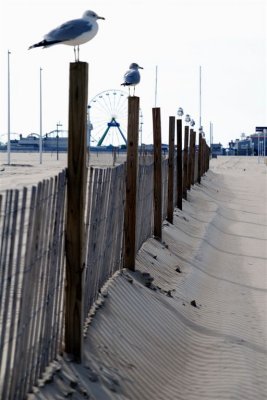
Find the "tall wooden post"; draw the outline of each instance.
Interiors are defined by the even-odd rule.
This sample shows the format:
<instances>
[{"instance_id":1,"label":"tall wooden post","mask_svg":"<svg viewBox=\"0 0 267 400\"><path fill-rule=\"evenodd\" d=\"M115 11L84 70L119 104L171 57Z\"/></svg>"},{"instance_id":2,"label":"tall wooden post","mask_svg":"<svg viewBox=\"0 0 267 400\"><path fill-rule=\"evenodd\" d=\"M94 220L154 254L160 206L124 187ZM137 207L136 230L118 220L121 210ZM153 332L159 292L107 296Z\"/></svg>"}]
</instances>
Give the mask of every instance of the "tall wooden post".
<instances>
[{"instance_id":1,"label":"tall wooden post","mask_svg":"<svg viewBox=\"0 0 267 400\"><path fill-rule=\"evenodd\" d=\"M187 197L187 184L188 166L188 143L189 131L189 127L187 126L185 126L184 138L184 142L183 161L183 197L186 201Z\"/></svg>"},{"instance_id":2,"label":"tall wooden post","mask_svg":"<svg viewBox=\"0 0 267 400\"><path fill-rule=\"evenodd\" d=\"M174 148L175 126L175 117L170 115L169 120L169 146L168 179L168 194L167 215L167 219L172 225L173 221L173 212L174 208L173 199L174 189L173 185L174 179Z\"/></svg>"},{"instance_id":3,"label":"tall wooden post","mask_svg":"<svg viewBox=\"0 0 267 400\"><path fill-rule=\"evenodd\" d=\"M162 171L161 148L161 123L160 108L156 107L152 109L153 125L154 150L154 235L158 240L162 240Z\"/></svg>"},{"instance_id":4,"label":"tall wooden post","mask_svg":"<svg viewBox=\"0 0 267 400\"><path fill-rule=\"evenodd\" d=\"M196 137L196 133L193 129L192 144L192 149L193 147L192 154L192 166L191 181L191 185L194 185L195 183L195 147Z\"/></svg>"},{"instance_id":5,"label":"tall wooden post","mask_svg":"<svg viewBox=\"0 0 267 400\"><path fill-rule=\"evenodd\" d=\"M190 129L190 138L189 155L188 166L187 183L187 189L190 190L191 188L191 183L193 160L193 129Z\"/></svg>"},{"instance_id":6,"label":"tall wooden post","mask_svg":"<svg viewBox=\"0 0 267 400\"><path fill-rule=\"evenodd\" d=\"M86 120L87 114L88 92L88 64L83 62L70 63L69 96L69 125L68 148L67 192L66 240L66 296L65 319L65 351L71 355L76 362L82 362L83 336L83 283L85 262L84 241L85 226L84 225L85 198L87 175Z\"/></svg>"},{"instance_id":7,"label":"tall wooden post","mask_svg":"<svg viewBox=\"0 0 267 400\"><path fill-rule=\"evenodd\" d=\"M202 155L202 135L203 134L199 133L199 138L198 155L198 181L199 185L201 182L201 176L202 170L201 172L202 161L201 163Z\"/></svg>"},{"instance_id":8,"label":"tall wooden post","mask_svg":"<svg viewBox=\"0 0 267 400\"><path fill-rule=\"evenodd\" d=\"M207 172L209 169L210 162L211 152L211 147L209 146L207 146Z\"/></svg>"},{"instance_id":9,"label":"tall wooden post","mask_svg":"<svg viewBox=\"0 0 267 400\"><path fill-rule=\"evenodd\" d=\"M203 155L202 160L203 158L202 169L202 175L204 175L206 171L205 158L206 160L206 141L204 137L203 139Z\"/></svg>"},{"instance_id":10,"label":"tall wooden post","mask_svg":"<svg viewBox=\"0 0 267 400\"><path fill-rule=\"evenodd\" d=\"M202 175L204 175L207 170L206 167L206 162L207 150L207 146L206 139L203 139L203 158Z\"/></svg>"},{"instance_id":11,"label":"tall wooden post","mask_svg":"<svg viewBox=\"0 0 267 400\"><path fill-rule=\"evenodd\" d=\"M182 163L182 121L181 119L177 119L177 170L177 206L181 211L182 209L182 201L183 184Z\"/></svg>"},{"instance_id":12,"label":"tall wooden post","mask_svg":"<svg viewBox=\"0 0 267 400\"><path fill-rule=\"evenodd\" d=\"M138 156L138 143L139 121L139 97L133 96L128 98L128 118L127 141L126 186L126 199L124 221L124 267L133 271L135 270L136 244L136 196L137 178Z\"/></svg>"}]
</instances>

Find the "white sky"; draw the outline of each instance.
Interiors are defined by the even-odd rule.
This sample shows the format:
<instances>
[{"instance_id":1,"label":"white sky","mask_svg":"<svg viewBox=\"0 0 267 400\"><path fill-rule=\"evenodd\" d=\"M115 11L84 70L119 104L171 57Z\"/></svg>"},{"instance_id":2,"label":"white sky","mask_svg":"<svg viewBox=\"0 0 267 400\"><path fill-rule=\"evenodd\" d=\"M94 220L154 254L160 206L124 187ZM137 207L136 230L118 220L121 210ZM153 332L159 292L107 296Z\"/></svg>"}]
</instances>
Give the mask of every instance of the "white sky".
<instances>
[{"instance_id":1,"label":"white sky","mask_svg":"<svg viewBox=\"0 0 267 400\"><path fill-rule=\"evenodd\" d=\"M28 51L29 46L41 40L46 33L67 20L81 17L84 11L90 9L107 19L99 22L99 32L93 40L80 47L80 60L89 63L89 100L99 93L109 89L124 90L121 86L123 75L131 62L135 62L144 67L136 93L139 97L143 115L143 143L152 143L152 109L155 105L155 70L158 65L157 107L161 107L162 132L163 142L168 142L168 117L175 114L180 106L195 119L197 129L199 124L199 66L202 65L202 123L209 142L209 127L211 121L214 127L213 142L221 142L225 147L231 139L239 138L242 132L249 134L254 133L255 126L267 125L267 39L266 35L267 7L265 0L166 0L162 2L153 0L71 0L2 0L0 7L0 27L1 31L0 54L0 75L1 79L0 102L0 141L7 132L7 53L10 49L11 109L11 132L27 134L39 131L39 74L42 67L43 99L43 134L54 130L58 121L63 125L62 129L68 129L68 87L69 63L74 61L73 47L58 45L44 50L40 48Z\"/></svg>"}]
</instances>

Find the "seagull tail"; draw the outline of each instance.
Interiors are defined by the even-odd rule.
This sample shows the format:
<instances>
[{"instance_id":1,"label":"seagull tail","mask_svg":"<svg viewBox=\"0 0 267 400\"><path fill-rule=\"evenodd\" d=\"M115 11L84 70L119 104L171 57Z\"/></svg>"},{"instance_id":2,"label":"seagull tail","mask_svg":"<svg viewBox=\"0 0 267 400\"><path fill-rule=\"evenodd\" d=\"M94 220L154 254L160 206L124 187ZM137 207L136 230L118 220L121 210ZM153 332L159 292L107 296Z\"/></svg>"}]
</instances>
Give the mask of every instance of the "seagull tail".
<instances>
[{"instance_id":1,"label":"seagull tail","mask_svg":"<svg viewBox=\"0 0 267 400\"><path fill-rule=\"evenodd\" d=\"M42 40L42 41L35 44L34 44L27 49L29 50L37 47L41 47L45 48L53 45L56 44L60 43L60 41L52 41Z\"/></svg>"}]
</instances>

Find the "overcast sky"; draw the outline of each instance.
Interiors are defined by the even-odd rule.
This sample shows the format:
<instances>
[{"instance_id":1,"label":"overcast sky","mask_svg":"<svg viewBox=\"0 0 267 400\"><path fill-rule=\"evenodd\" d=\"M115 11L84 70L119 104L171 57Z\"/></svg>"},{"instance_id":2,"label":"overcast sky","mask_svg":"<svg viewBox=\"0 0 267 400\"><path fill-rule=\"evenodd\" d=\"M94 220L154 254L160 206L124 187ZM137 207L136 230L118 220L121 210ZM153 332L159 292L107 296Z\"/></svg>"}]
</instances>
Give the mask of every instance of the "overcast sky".
<instances>
[{"instance_id":1,"label":"overcast sky","mask_svg":"<svg viewBox=\"0 0 267 400\"><path fill-rule=\"evenodd\" d=\"M143 125L142 142L152 143L152 109L155 105L155 75L157 65L157 106L161 108L162 132L163 142L168 142L168 117L176 114L179 106L192 116L199 128L199 65L202 69L202 125L209 141L210 122L213 122L213 142L221 142L225 147L231 139L240 138L241 133L249 134L254 133L255 126L267 125L267 39L266 35L267 9L266 0L166 0L162 2L153 0L71 0L2 0L0 7L0 27L1 31L0 52L0 89L0 141L7 132L7 54L10 49L11 132L27 134L39 131L39 96L40 68L42 68L43 134L56 129L56 124L60 122L63 129L68 130L68 87L69 63L74 61L72 47L60 45L45 49L38 48L29 51L27 47L43 39L44 34L67 20L81 17L84 11L90 9L107 19L99 22L99 32L93 40L80 47L80 60L89 63L89 100L101 92L109 89L124 90L121 86L123 75L131 62L136 62L145 69L141 72L141 81L136 90L136 95L140 97L140 103L143 115Z\"/></svg>"}]
</instances>

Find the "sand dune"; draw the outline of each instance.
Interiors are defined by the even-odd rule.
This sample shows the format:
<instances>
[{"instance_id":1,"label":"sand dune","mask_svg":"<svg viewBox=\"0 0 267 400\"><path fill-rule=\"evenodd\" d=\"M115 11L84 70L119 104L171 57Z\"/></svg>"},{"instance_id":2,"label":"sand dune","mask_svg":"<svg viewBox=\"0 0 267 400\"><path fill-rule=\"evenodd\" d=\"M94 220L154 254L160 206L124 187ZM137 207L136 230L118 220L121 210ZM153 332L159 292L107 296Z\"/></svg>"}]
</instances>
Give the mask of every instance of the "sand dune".
<instances>
[{"instance_id":1,"label":"sand dune","mask_svg":"<svg viewBox=\"0 0 267 400\"><path fill-rule=\"evenodd\" d=\"M93 312L85 341L85 352L83 365L76 365L63 357L48 369L46 376L30 399L62 399L68 397L78 399L122 399L149 400L153 399L210 400L234 399L243 400L263 400L267 398L267 185L266 166L255 158L245 157L223 157L211 161L211 168L203 179L201 185L195 185L188 194L188 200L183 202L183 211L175 209L174 225L164 222L162 243L150 238L138 253L136 260L136 272L122 271L108 281L98 302L97 310ZM150 285L149 277L155 278Z\"/></svg>"}]
</instances>

